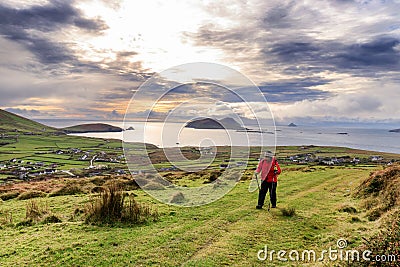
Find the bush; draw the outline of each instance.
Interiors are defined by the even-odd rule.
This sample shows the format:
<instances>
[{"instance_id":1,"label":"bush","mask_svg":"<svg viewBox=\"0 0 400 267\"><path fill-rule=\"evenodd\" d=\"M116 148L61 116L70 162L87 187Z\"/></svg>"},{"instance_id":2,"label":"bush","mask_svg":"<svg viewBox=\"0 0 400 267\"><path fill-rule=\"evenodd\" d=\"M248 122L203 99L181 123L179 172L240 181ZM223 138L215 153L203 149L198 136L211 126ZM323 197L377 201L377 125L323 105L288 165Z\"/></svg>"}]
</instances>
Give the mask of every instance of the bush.
<instances>
[{"instance_id":1,"label":"bush","mask_svg":"<svg viewBox=\"0 0 400 267\"><path fill-rule=\"evenodd\" d=\"M134 179L136 183L140 186L144 186L148 183L150 182L144 177L146 176L141 175L137 175Z\"/></svg>"},{"instance_id":2,"label":"bush","mask_svg":"<svg viewBox=\"0 0 400 267\"><path fill-rule=\"evenodd\" d=\"M360 185L356 194L358 196L365 198L364 202L364 206L368 211L367 215L369 220L375 220L381 217L381 216L400 204L400 165L393 165L382 170L371 173L369 177Z\"/></svg>"},{"instance_id":3,"label":"bush","mask_svg":"<svg viewBox=\"0 0 400 267\"><path fill-rule=\"evenodd\" d=\"M117 222L128 223L140 223L145 221L149 218L153 218L155 221L158 217L158 212L152 212L149 207L140 205L136 202L133 195L130 195L127 205L125 205L125 194L117 184L113 183L106 186L104 191L100 192L99 196L91 201L87 206L85 212L85 222L99 225L106 224L112 224Z\"/></svg>"},{"instance_id":4,"label":"bush","mask_svg":"<svg viewBox=\"0 0 400 267\"><path fill-rule=\"evenodd\" d=\"M357 213L357 209L352 206L346 205L342 205L338 210L341 212L346 212L352 214Z\"/></svg>"},{"instance_id":5,"label":"bush","mask_svg":"<svg viewBox=\"0 0 400 267\"><path fill-rule=\"evenodd\" d=\"M22 221L17 223L16 225L17 227L24 226L32 226L34 223L32 219L26 219Z\"/></svg>"},{"instance_id":6,"label":"bush","mask_svg":"<svg viewBox=\"0 0 400 267\"><path fill-rule=\"evenodd\" d=\"M282 208L281 211L283 216L288 217L293 217L296 213L296 211L294 207L290 207L288 208Z\"/></svg>"},{"instance_id":7,"label":"bush","mask_svg":"<svg viewBox=\"0 0 400 267\"><path fill-rule=\"evenodd\" d=\"M235 181L239 181L241 177L241 172L237 171L230 171L225 174L227 175L222 175L222 179L223 178L227 180Z\"/></svg>"},{"instance_id":8,"label":"bush","mask_svg":"<svg viewBox=\"0 0 400 267\"><path fill-rule=\"evenodd\" d=\"M184 194L182 192L178 192L176 193L175 193L172 197L170 201L170 203L182 203L186 201Z\"/></svg>"},{"instance_id":9,"label":"bush","mask_svg":"<svg viewBox=\"0 0 400 267\"><path fill-rule=\"evenodd\" d=\"M103 186L107 186L114 183L118 185L117 186L124 190L133 190L138 189L139 186L138 185L135 180L131 179L113 179L105 182Z\"/></svg>"},{"instance_id":10,"label":"bush","mask_svg":"<svg viewBox=\"0 0 400 267\"><path fill-rule=\"evenodd\" d=\"M354 223L357 222L361 222L361 219L359 217L355 216L353 216L352 218L351 216L350 222Z\"/></svg>"},{"instance_id":11,"label":"bush","mask_svg":"<svg viewBox=\"0 0 400 267\"><path fill-rule=\"evenodd\" d=\"M30 191L24 192L19 195L17 199L21 200L25 200L34 198L45 197L47 196L47 194L41 191L31 190L33 191Z\"/></svg>"},{"instance_id":12,"label":"bush","mask_svg":"<svg viewBox=\"0 0 400 267\"><path fill-rule=\"evenodd\" d=\"M25 220L27 221L31 220L33 222L39 222L42 218L45 215L49 214L48 207L47 205L38 203L34 200L30 200L26 205L26 213Z\"/></svg>"},{"instance_id":13,"label":"bush","mask_svg":"<svg viewBox=\"0 0 400 267\"><path fill-rule=\"evenodd\" d=\"M218 178L221 174L221 172L219 171L213 171L210 173L209 180L211 182L212 182L218 179Z\"/></svg>"},{"instance_id":14,"label":"bush","mask_svg":"<svg viewBox=\"0 0 400 267\"><path fill-rule=\"evenodd\" d=\"M47 224L54 223L58 223L62 222L60 218L59 219L56 215L52 214L50 214L46 216L42 219L42 223Z\"/></svg>"},{"instance_id":15,"label":"bush","mask_svg":"<svg viewBox=\"0 0 400 267\"><path fill-rule=\"evenodd\" d=\"M373 209L369 211L368 211L366 215L369 221L374 221L380 218L381 216L384 212L381 208L376 208L374 209Z\"/></svg>"},{"instance_id":16,"label":"bush","mask_svg":"<svg viewBox=\"0 0 400 267\"><path fill-rule=\"evenodd\" d=\"M371 250L373 255L396 255L400 255L400 216L398 213L390 220L384 230L379 233L368 240L365 240L364 244L360 247L359 251ZM347 266L363 266L367 267L372 266L399 266L400 259L398 257L397 260L391 262L387 261L374 261L354 262L350 262Z\"/></svg>"},{"instance_id":17,"label":"bush","mask_svg":"<svg viewBox=\"0 0 400 267\"><path fill-rule=\"evenodd\" d=\"M90 181L90 182L97 186L102 186L106 181L104 177L94 177L88 180Z\"/></svg>"},{"instance_id":18,"label":"bush","mask_svg":"<svg viewBox=\"0 0 400 267\"><path fill-rule=\"evenodd\" d=\"M164 186L161 184L155 182L151 182L147 184L143 187L143 189L148 190L165 190L165 186Z\"/></svg>"},{"instance_id":19,"label":"bush","mask_svg":"<svg viewBox=\"0 0 400 267\"><path fill-rule=\"evenodd\" d=\"M54 191L49 194L49 197L61 196L70 195L82 194L85 193L79 186L71 184L67 184L62 187Z\"/></svg>"},{"instance_id":20,"label":"bush","mask_svg":"<svg viewBox=\"0 0 400 267\"><path fill-rule=\"evenodd\" d=\"M135 197L131 194L129 197L129 201L127 206L124 208L123 213L122 220L123 222L136 223L141 223L151 218L155 221L158 220L159 216L157 211L152 211L150 207L148 206L138 204L134 198Z\"/></svg>"},{"instance_id":21,"label":"bush","mask_svg":"<svg viewBox=\"0 0 400 267\"><path fill-rule=\"evenodd\" d=\"M13 217L11 212L10 211L0 210L0 225L11 225L13 222Z\"/></svg>"},{"instance_id":22,"label":"bush","mask_svg":"<svg viewBox=\"0 0 400 267\"><path fill-rule=\"evenodd\" d=\"M0 199L4 201L16 198L18 197L20 193L15 191L14 192L10 192L4 193L0 195Z\"/></svg>"},{"instance_id":23,"label":"bush","mask_svg":"<svg viewBox=\"0 0 400 267\"><path fill-rule=\"evenodd\" d=\"M91 193L99 193L103 191L104 191L104 187L100 186L96 186L91 189Z\"/></svg>"},{"instance_id":24,"label":"bush","mask_svg":"<svg viewBox=\"0 0 400 267\"><path fill-rule=\"evenodd\" d=\"M124 203L124 197L121 190L118 188L117 184L111 184L106 187L104 191L100 192L99 198L91 202L86 211L87 215L86 222L99 223L111 223L120 220L122 216L122 212Z\"/></svg>"}]
</instances>

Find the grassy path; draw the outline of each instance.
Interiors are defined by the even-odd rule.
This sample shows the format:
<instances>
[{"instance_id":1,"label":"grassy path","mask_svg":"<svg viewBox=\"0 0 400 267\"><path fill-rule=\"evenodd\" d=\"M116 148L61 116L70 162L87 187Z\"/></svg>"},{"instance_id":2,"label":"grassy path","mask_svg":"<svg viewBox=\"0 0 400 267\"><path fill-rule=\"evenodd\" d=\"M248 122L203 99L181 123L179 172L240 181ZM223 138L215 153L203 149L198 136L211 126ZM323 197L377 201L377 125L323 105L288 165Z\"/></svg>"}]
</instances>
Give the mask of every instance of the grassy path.
<instances>
[{"instance_id":1,"label":"grassy path","mask_svg":"<svg viewBox=\"0 0 400 267\"><path fill-rule=\"evenodd\" d=\"M359 208L358 200L352 198L351 193L361 180L367 177L371 169L323 168L308 172L300 171L287 171L281 175L278 187L278 207L295 207L297 215L290 217L283 217L279 209L268 210L256 210L257 194L247 192L248 181L241 182L227 195L218 201L206 206L191 208L177 208L158 203L146 196L143 192L139 192L138 201L157 204L161 216L159 222L133 227L100 227L84 225L80 221L24 227L12 227L6 226L0 229L0 266L182 266L299 266L295 263L275 261L258 261L257 252L265 246L273 250L312 249L319 251L334 246L339 238L345 238L351 247L360 244L362 236L367 236L376 226L376 222L367 222L362 213L350 214L337 211L341 205L346 204ZM83 206L88 196L67 196L48 199L50 209L65 216L64 222L77 206ZM22 220L26 201L11 200L0 203L0 210L12 212L14 221ZM308 266L316 266L314 262Z\"/></svg>"}]
</instances>

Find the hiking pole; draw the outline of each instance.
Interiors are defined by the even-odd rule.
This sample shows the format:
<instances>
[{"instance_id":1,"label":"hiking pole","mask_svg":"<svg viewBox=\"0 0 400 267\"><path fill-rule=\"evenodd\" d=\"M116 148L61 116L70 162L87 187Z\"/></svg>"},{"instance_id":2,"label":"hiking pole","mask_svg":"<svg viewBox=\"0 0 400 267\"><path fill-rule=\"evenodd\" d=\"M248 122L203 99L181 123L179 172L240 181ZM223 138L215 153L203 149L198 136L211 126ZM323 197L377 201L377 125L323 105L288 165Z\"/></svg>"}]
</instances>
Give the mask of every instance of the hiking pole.
<instances>
[{"instance_id":1,"label":"hiking pole","mask_svg":"<svg viewBox=\"0 0 400 267\"><path fill-rule=\"evenodd\" d=\"M270 211L271 205L271 194L273 190L274 185L272 181L271 187L269 191L269 196L270 198L268 204L268 213Z\"/></svg>"},{"instance_id":2,"label":"hiking pole","mask_svg":"<svg viewBox=\"0 0 400 267\"><path fill-rule=\"evenodd\" d=\"M260 187L258 179L258 175L259 174L255 173L255 178L256 176L257 185L260 192Z\"/></svg>"}]
</instances>

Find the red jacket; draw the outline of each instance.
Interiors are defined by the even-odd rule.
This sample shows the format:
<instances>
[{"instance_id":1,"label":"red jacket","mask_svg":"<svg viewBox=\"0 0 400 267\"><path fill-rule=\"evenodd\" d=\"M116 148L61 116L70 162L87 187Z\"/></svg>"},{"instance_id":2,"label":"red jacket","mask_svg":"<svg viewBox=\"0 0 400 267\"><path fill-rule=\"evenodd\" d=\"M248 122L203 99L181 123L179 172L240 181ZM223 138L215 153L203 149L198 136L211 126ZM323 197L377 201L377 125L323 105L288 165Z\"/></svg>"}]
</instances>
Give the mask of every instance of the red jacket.
<instances>
[{"instance_id":1,"label":"red jacket","mask_svg":"<svg viewBox=\"0 0 400 267\"><path fill-rule=\"evenodd\" d=\"M261 179L262 181L267 180L267 182L277 182L277 176L281 173L281 169L275 157L273 157L271 161L269 161L265 158L261 160L260 161L256 170L256 174L261 172Z\"/></svg>"}]
</instances>

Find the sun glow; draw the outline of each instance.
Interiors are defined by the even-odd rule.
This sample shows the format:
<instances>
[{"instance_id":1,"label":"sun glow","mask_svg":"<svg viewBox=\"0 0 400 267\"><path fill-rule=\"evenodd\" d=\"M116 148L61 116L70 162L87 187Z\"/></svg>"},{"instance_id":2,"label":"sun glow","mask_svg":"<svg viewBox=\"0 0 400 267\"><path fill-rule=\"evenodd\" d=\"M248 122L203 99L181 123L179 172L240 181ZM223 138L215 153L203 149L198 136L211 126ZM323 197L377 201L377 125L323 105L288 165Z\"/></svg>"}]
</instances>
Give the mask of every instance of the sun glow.
<instances>
[{"instance_id":1,"label":"sun glow","mask_svg":"<svg viewBox=\"0 0 400 267\"><path fill-rule=\"evenodd\" d=\"M191 43L184 38L183 32L194 32L206 20L208 15L199 8L195 8L187 1L141 1L140 5L135 1L124 1L117 8L106 7L101 1L82 2L78 6L88 18L100 18L105 21L109 28L105 30L103 35L95 37L89 35L77 43L78 49L82 50L82 57L87 60L106 62L115 60L120 52L124 51L141 52L130 54L126 60L130 62L141 62L143 67L157 72L172 66L196 61L222 63L222 51L217 49L203 48Z\"/></svg>"}]
</instances>

